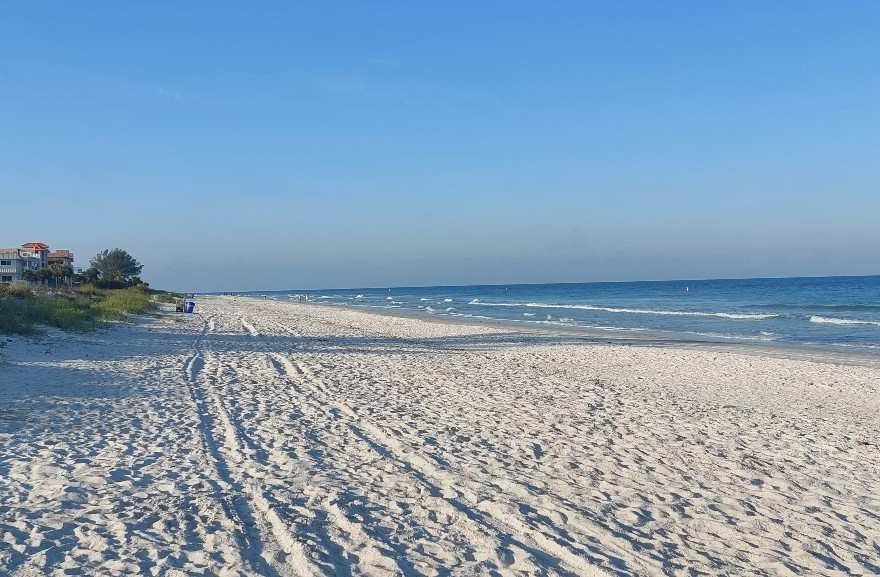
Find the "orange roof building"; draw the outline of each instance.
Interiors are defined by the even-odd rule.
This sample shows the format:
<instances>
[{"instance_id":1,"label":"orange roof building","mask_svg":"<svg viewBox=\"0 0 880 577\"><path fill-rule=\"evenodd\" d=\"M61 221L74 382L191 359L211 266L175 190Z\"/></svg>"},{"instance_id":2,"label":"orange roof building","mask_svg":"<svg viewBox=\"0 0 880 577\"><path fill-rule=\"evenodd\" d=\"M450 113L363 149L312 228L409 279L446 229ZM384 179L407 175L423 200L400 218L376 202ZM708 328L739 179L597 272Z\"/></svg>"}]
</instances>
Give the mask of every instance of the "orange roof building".
<instances>
[{"instance_id":1,"label":"orange roof building","mask_svg":"<svg viewBox=\"0 0 880 577\"><path fill-rule=\"evenodd\" d=\"M54 264L71 265L74 260L74 254L68 250L62 249L51 252L47 255L47 260L49 265Z\"/></svg>"},{"instance_id":2,"label":"orange roof building","mask_svg":"<svg viewBox=\"0 0 880 577\"><path fill-rule=\"evenodd\" d=\"M26 243L17 248L0 249L0 283L17 282L32 279L28 274L39 271L53 264L72 267L74 260L74 255L72 251L63 249L50 252L48 243L35 241ZM63 281L69 285L72 279L68 278ZM55 279L56 284L59 279Z\"/></svg>"}]
</instances>

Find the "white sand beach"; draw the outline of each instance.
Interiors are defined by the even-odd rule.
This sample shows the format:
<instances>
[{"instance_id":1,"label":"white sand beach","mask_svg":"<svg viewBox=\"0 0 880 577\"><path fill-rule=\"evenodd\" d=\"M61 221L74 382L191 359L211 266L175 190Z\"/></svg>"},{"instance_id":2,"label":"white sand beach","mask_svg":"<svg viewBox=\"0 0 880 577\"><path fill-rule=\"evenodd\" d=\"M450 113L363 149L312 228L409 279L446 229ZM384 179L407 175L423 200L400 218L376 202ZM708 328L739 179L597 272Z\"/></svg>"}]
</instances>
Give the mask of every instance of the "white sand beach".
<instances>
[{"instance_id":1,"label":"white sand beach","mask_svg":"<svg viewBox=\"0 0 880 577\"><path fill-rule=\"evenodd\" d=\"M714 348L607 344L571 336L392 317L325 306L225 297L201 298L195 315L168 314L87 334L51 333L36 339L14 338L0 350L0 574L12 576L111 575L183 576L526 575L880 575L880 367L800 359Z\"/></svg>"}]
</instances>

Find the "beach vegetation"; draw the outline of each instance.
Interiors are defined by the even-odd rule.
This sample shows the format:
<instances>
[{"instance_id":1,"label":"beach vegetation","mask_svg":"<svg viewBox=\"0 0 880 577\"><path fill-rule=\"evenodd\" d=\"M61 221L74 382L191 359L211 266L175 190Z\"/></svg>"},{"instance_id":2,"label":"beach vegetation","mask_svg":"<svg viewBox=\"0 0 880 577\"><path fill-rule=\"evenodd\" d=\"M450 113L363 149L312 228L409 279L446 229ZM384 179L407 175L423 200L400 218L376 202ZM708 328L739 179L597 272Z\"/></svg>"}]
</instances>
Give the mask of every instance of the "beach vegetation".
<instances>
[{"instance_id":1,"label":"beach vegetation","mask_svg":"<svg viewBox=\"0 0 880 577\"><path fill-rule=\"evenodd\" d=\"M181 299L183 299L185 295L178 293L164 291L151 289L146 290L152 295L154 300L158 302L163 303L174 304Z\"/></svg>"},{"instance_id":2,"label":"beach vegetation","mask_svg":"<svg viewBox=\"0 0 880 577\"><path fill-rule=\"evenodd\" d=\"M89 274L95 283L106 288L120 288L124 286L134 286L143 283L138 276L144 266L125 250L118 248L101 250L90 262Z\"/></svg>"},{"instance_id":3,"label":"beach vegetation","mask_svg":"<svg viewBox=\"0 0 880 577\"><path fill-rule=\"evenodd\" d=\"M26 282L16 282L14 283L6 283L0 284L0 298L9 296L16 297L23 297L29 295L32 291Z\"/></svg>"},{"instance_id":4,"label":"beach vegetation","mask_svg":"<svg viewBox=\"0 0 880 577\"><path fill-rule=\"evenodd\" d=\"M79 285L95 285L98 281L100 277L99 271L95 267L90 267L87 269L74 275L74 284Z\"/></svg>"},{"instance_id":5,"label":"beach vegetation","mask_svg":"<svg viewBox=\"0 0 880 577\"><path fill-rule=\"evenodd\" d=\"M145 314L155 309L157 305L150 291L140 287L133 287L122 289L102 289L88 284L71 291L57 292L37 291L10 285L0 291L0 333L13 334L35 334L44 326L80 331L93 329L103 322L122 320L130 315Z\"/></svg>"},{"instance_id":6,"label":"beach vegetation","mask_svg":"<svg viewBox=\"0 0 880 577\"><path fill-rule=\"evenodd\" d=\"M108 290L101 292L91 305L93 309L97 311L99 320L117 320L122 319L129 315L135 315L144 314L155 309L156 305L148 292L139 288L130 288L117 290Z\"/></svg>"}]
</instances>

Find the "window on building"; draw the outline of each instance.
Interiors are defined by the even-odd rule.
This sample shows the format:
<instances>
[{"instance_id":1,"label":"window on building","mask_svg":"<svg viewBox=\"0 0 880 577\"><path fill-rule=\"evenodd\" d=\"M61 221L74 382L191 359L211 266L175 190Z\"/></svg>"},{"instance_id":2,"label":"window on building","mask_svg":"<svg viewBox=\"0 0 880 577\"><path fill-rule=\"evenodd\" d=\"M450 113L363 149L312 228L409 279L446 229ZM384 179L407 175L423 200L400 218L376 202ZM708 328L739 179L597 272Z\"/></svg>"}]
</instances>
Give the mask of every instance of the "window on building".
<instances>
[{"instance_id":1,"label":"window on building","mask_svg":"<svg viewBox=\"0 0 880 577\"><path fill-rule=\"evenodd\" d=\"M4 276L0 276L0 283L11 283L14 277L5 275Z\"/></svg>"},{"instance_id":2,"label":"window on building","mask_svg":"<svg viewBox=\"0 0 880 577\"><path fill-rule=\"evenodd\" d=\"M10 260L0 260L0 266L10 266L12 265L12 261Z\"/></svg>"}]
</instances>

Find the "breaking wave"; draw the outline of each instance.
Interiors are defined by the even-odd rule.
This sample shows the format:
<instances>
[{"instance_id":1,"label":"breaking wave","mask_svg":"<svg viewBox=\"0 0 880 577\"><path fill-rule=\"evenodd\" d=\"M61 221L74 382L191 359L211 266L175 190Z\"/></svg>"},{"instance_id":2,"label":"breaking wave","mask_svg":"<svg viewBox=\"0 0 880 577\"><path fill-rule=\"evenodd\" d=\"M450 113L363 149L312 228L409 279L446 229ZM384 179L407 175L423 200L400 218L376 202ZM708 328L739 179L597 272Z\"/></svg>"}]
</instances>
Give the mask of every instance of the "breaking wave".
<instances>
[{"instance_id":1,"label":"breaking wave","mask_svg":"<svg viewBox=\"0 0 880 577\"><path fill-rule=\"evenodd\" d=\"M745 308L761 308L765 309L796 310L837 311L835 312L859 312L863 311L868 312L880 311L880 305L870 304L825 304L805 303L801 304L783 303L772 303L770 304L762 304L750 305Z\"/></svg>"},{"instance_id":2,"label":"breaking wave","mask_svg":"<svg viewBox=\"0 0 880 577\"><path fill-rule=\"evenodd\" d=\"M880 321L872 321L852 319L828 317L814 315L809 318L810 322L822 324L845 325L867 325L880 327Z\"/></svg>"},{"instance_id":3,"label":"breaking wave","mask_svg":"<svg viewBox=\"0 0 880 577\"><path fill-rule=\"evenodd\" d=\"M737 320L764 320L778 317L778 314L766 313L737 313L690 311L658 310L608 307L591 305L531 303L492 303L482 302L474 298L469 304L483 306L517 307L565 309L589 310L616 313L679 316L713 317Z\"/></svg>"}]
</instances>

